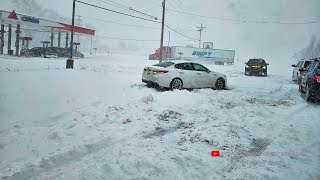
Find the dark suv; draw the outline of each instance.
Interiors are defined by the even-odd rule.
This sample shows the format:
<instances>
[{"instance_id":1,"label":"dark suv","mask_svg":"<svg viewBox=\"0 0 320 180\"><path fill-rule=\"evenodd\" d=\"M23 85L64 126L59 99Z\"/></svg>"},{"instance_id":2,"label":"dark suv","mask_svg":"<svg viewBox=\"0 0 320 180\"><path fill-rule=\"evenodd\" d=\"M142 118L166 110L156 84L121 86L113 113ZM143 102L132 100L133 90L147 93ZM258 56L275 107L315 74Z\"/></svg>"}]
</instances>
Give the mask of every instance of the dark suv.
<instances>
[{"instance_id":1,"label":"dark suv","mask_svg":"<svg viewBox=\"0 0 320 180\"><path fill-rule=\"evenodd\" d=\"M300 92L305 93L306 93L305 98L308 101L314 101L312 102L319 101L320 99L320 58L316 58L307 68L304 68L300 69L301 75L302 73L301 77L299 87Z\"/></svg>"},{"instance_id":2,"label":"dark suv","mask_svg":"<svg viewBox=\"0 0 320 180\"><path fill-rule=\"evenodd\" d=\"M246 64L245 69L245 75L254 75L267 76L267 67L269 64L265 62L265 60L260 58L258 59L251 59L246 63L244 64Z\"/></svg>"}]
</instances>

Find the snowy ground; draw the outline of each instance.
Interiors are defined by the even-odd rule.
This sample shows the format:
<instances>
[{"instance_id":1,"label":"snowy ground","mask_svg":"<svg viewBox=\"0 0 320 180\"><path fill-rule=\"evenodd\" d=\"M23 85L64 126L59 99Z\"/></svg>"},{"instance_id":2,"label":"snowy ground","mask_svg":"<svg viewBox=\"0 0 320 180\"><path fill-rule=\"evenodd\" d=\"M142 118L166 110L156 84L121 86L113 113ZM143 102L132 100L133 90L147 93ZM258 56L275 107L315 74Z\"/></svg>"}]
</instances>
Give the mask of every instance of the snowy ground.
<instances>
[{"instance_id":1,"label":"snowy ground","mask_svg":"<svg viewBox=\"0 0 320 180\"><path fill-rule=\"evenodd\" d=\"M15 58L0 55L0 179L236 179L315 179L320 176L320 109L319 105L306 103L298 91L298 86L292 83L290 69L277 72L270 65L270 77L248 77L243 75L244 66L243 62L230 66L207 65L210 69L225 73L228 78L229 90L215 91L210 89L173 91L162 91L146 87L141 81L142 67L155 63L142 56L108 55L96 55L75 61L75 70L65 70L65 59ZM210 157L211 150L221 150L221 157Z\"/></svg>"}]
</instances>

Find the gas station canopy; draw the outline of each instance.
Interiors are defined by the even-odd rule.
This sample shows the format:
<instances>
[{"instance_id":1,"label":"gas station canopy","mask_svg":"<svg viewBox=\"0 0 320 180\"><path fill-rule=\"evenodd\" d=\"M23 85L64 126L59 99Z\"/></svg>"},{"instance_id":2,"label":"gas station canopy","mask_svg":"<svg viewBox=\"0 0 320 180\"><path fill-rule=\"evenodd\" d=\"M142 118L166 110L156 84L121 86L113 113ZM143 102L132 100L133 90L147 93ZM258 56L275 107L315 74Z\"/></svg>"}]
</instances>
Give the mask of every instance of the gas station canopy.
<instances>
[{"instance_id":1,"label":"gas station canopy","mask_svg":"<svg viewBox=\"0 0 320 180\"><path fill-rule=\"evenodd\" d=\"M14 10L10 12L8 11L0 10L0 24L8 25L10 24L14 27L18 24L20 24L22 30L23 29L29 30L44 31L50 31L55 30L63 32L71 32L71 30L72 26L68 24L54 21L36 17L34 17L22 14L16 13ZM77 26L74 26L74 32L77 33L87 35L95 35L95 30L90 29Z\"/></svg>"}]
</instances>

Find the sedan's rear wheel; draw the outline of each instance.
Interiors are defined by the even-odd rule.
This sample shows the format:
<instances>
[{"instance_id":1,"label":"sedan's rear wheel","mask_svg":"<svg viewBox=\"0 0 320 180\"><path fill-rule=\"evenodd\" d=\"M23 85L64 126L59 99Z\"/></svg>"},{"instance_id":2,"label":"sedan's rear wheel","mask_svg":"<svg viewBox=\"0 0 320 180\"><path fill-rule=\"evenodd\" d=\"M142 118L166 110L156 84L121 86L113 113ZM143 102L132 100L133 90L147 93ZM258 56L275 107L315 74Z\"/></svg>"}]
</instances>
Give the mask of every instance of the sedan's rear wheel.
<instances>
[{"instance_id":1,"label":"sedan's rear wheel","mask_svg":"<svg viewBox=\"0 0 320 180\"><path fill-rule=\"evenodd\" d=\"M173 79L170 86L171 90L177 89L181 90L183 86L182 80L181 80L177 78Z\"/></svg>"},{"instance_id":2,"label":"sedan's rear wheel","mask_svg":"<svg viewBox=\"0 0 320 180\"><path fill-rule=\"evenodd\" d=\"M215 84L215 86L217 90L221 90L225 88L225 81L221 78L217 79L217 80Z\"/></svg>"}]
</instances>

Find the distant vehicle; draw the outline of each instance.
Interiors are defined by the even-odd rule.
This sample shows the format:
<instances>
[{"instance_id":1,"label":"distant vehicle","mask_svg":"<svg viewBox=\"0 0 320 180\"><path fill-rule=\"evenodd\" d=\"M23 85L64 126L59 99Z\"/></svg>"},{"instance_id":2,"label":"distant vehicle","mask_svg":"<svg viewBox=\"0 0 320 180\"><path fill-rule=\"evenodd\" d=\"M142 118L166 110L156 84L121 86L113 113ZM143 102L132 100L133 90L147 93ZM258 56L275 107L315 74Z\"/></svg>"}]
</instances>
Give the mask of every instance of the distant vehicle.
<instances>
[{"instance_id":1,"label":"distant vehicle","mask_svg":"<svg viewBox=\"0 0 320 180\"><path fill-rule=\"evenodd\" d=\"M265 60L260 58L258 59L251 59L246 63L245 70L245 75L250 75L248 76L254 75L267 76L267 67L269 64L265 62Z\"/></svg>"},{"instance_id":2,"label":"distant vehicle","mask_svg":"<svg viewBox=\"0 0 320 180\"><path fill-rule=\"evenodd\" d=\"M302 73L300 82L299 87L299 91L302 93L306 93L305 96L306 101L319 101L320 99L320 58L317 58L319 59L313 61L307 68L303 68L299 70L305 73Z\"/></svg>"},{"instance_id":3,"label":"distant vehicle","mask_svg":"<svg viewBox=\"0 0 320 180\"><path fill-rule=\"evenodd\" d=\"M198 48L192 47L172 46L171 49L171 54L173 59L182 59L194 61L202 61L213 62L217 64L222 64L222 65L226 63L229 64L234 64L235 50L215 49Z\"/></svg>"},{"instance_id":4,"label":"distant vehicle","mask_svg":"<svg viewBox=\"0 0 320 180\"><path fill-rule=\"evenodd\" d=\"M202 88L214 88L220 90L225 88L227 84L227 80L226 76L220 73L212 71L200 64L186 61L184 62L180 61L174 62L176 61L165 61L167 62L162 62L149 67L145 67L142 76L142 82L147 83L147 85L154 85L160 87L169 88L173 90L174 89Z\"/></svg>"},{"instance_id":5,"label":"distant vehicle","mask_svg":"<svg viewBox=\"0 0 320 180\"><path fill-rule=\"evenodd\" d=\"M190 47L176 46L168 47L164 46L162 50L163 56L163 60L168 59L180 60L181 59L195 61L210 61L214 62L218 64L225 64L223 63L233 64L234 62L235 51L234 50L212 49L198 48ZM155 53L149 55L149 60L159 60L160 58L160 48L158 48Z\"/></svg>"},{"instance_id":6,"label":"distant vehicle","mask_svg":"<svg viewBox=\"0 0 320 180\"><path fill-rule=\"evenodd\" d=\"M170 51L171 53L171 48L166 46L165 45L162 49L163 56L162 60L164 60L170 58L171 58ZM160 48L158 48L155 52L155 53L149 55L149 60L160 60Z\"/></svg>"},{"instance_id":7,"label":"distant vehicle","mask_svg":"<svg viewBox=\"0 0 320 180\"><path fill-rule=\"evenodd\" d=\"M63 57L68 58L70 53L69 51L70 50L66 48L52 47L35 47L29 50L29 51L33 57L43 57L48 58L59 57ZM84 58L84 56L81 52L74 50L73 52L73 56L75 57Z\"/></svg>"},{"instance_id":8,"label":"distant vehicle","mask_svg":"<svg viewBox=\"0 0 320 180\"><path fill-rule=\"evenodd\" d=\"M307 68L313 60L302 60L298 62L297 65L293 64L292 67L294 67L292 74L292 81L299 83L298 80L300 79L300 75L301 75L299 70L302 68Z\"/></svg>"},{"instance_id":9,"label":"distant vehicle","mask_svg":"<svg viewBox=\"0 0 320 180\"><path fill-rule=\"evenodd\" d=\"M44 47L35 47L29 50L29 52L33 54L31 55L34 57L43 57L46 53L46 48Z\"/></svg>"}]
</instances>

